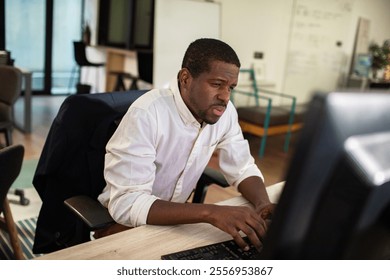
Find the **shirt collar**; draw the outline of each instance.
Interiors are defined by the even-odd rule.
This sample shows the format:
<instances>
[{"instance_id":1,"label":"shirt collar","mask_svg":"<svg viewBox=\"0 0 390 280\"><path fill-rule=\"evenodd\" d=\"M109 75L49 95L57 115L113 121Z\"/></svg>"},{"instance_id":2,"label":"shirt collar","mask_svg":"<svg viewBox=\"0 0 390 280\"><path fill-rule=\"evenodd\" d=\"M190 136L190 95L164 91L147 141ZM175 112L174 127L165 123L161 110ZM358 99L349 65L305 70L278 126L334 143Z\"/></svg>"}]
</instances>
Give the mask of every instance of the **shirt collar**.
<instances>
[{"instance_id":1,"label":"shirt collar","mask_svg":"<svg viewBox=\"0 0 390 280\"><path fill-rule=\"evenodd\" d=\"M179 87L178 86L178 82L177 78L173 78L170 83L170 87L169 87L173 94L175 103L179 114L181 118L186 125L192 124L200 128L201 126L200 124L195 118L184 102L180 93Z\"/></svg>"}]
</instances>

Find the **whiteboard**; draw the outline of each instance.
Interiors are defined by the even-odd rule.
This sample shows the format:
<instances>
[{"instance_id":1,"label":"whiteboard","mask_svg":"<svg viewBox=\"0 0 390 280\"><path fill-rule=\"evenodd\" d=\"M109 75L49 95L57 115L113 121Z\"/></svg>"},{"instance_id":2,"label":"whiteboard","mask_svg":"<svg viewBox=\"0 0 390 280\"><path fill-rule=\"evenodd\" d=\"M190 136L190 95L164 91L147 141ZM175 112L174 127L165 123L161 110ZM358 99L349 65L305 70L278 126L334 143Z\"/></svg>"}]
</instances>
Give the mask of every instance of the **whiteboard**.
<instances>
[{"instance_id":1,"label":"whiteboard","mask_svg":"<svg viewBox=\"0 0 390 280\"><path fill-rule=\"evenodd\" d=\"M220 39L220 4L216 3L185 0L156 0L155 4L154 45L153 86L159 88L167 86L171 79L175 77L181 68L181 64L185 51L190 43L195 40L202 37L204 37Z\"/></svg>"},{"instance_id":2,"label":"whiteboard","mask_svg":"<svg viewBox=\"0 0 390 280\"><path fill-rule=\"evenodd\" d=\"M350 24L352 7L354 0L329 0L325 2L322 0L296 0L294 10L287 57L284 89L283 92L296 96L299 104L308 101L311 97L312 93L318 90L327 92L335 90L339 85L340 78L348 68L346 56L343 47L345 43L344 41L348 34Z\"/></svg>"}]
</instances>

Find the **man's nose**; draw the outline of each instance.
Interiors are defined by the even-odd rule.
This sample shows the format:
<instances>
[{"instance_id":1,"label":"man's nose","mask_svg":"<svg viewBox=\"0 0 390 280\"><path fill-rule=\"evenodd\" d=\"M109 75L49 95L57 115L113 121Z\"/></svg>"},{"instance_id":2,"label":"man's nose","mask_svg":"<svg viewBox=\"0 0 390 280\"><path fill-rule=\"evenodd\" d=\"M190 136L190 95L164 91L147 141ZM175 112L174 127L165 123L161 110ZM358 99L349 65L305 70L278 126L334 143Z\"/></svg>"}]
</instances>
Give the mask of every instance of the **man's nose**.
<instances>
[{"instance_id":1,"label":"man's nose","mask_svg":"<svg viewBox=\"0 0 390 280\"><path fill-rule=\"evenodd\" d=\"M231 92L230 87L223 87L225 88L221 90L218 96L219 99L224 101L227 104L230 99L230 96Z\"/></svg>"}]
</instances>

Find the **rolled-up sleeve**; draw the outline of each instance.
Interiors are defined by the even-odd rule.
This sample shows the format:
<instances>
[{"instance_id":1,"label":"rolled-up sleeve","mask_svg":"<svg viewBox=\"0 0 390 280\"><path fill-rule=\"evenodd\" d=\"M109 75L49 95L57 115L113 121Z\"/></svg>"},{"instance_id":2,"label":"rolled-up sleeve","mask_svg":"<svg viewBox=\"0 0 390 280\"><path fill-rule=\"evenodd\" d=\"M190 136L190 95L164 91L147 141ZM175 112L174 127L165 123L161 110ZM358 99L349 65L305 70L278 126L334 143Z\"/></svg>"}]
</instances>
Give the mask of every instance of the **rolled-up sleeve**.
<instances>
[{"instance_id":1,"label":"rolled-up sleeve","mask_svg":"<svg viewBox=\"0 0 390 280\"><path fill-rule=\"evenodd\" d=\"M153 118L147 111L137 108L131 108L125 115L106 147L104 176L106 181L106 186L98 199L104 206L108 208L110 214L116 222L127 226L134 227L146 224L148 212L154 201L158 198L152 194L152 188L154 183L156 167L154 163L156 155L154 146L155 134L152 128L156 126Z\"/></svg>"}]
</instances>

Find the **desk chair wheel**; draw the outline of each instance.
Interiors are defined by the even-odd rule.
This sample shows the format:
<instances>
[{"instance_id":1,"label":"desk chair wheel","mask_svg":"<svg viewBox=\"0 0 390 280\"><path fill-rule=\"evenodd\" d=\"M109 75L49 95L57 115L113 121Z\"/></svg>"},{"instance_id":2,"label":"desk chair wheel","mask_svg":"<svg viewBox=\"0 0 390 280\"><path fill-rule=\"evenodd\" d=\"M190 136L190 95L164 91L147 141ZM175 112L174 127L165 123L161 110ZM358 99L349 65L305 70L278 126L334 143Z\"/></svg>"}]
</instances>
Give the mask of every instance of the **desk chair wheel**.
<instances>
[{"instance_id":1,"label":"desk chair wheel","mask_svg":"<svg viewBox=\"0 0 390 280\"><path fill-rule=\"evenodd\" d=\"M26 206L30 204L30 200L27 198L25 196L24 190L20 189L14 189L16 190L11 190L7 193L12 194L18 196L19 196L19 204L23 206Z\"/></svg>"}]
</instances>

